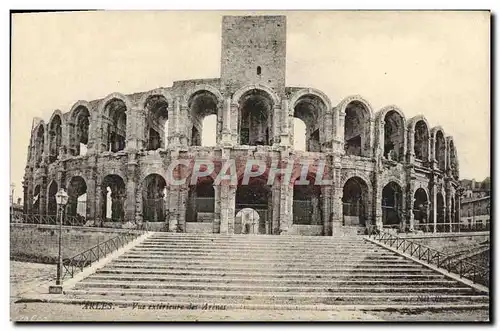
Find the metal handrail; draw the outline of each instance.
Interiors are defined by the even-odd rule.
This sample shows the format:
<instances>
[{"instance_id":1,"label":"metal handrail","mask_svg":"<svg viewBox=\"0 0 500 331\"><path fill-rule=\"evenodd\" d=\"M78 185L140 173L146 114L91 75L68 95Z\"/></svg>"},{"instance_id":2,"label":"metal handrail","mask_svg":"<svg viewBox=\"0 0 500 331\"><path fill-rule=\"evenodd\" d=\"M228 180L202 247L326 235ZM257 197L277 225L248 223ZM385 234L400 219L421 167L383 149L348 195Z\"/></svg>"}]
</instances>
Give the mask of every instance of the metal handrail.
<instances>
[{"instance_id":1,"label":"metal handrail","mask_svg":"<svg viewBox=\"0 0 500 331\"><path fill-rule=\"evenodd\" d=\"M52 225L59 225L59 218L55 215L28 214L27 214L13 214L11 217L11 223L31 224ZM63 225L68 226L81 226L85 225L86 221L85 217L81 216L69 216L65 215L63 219Z\"/></svg>"},{"instance_id":2,"label":"metal handrail","mask_svg":"<svg viewBox=\"0 0 500 331\"><path fill-rule=\"evenodd\" d=\"M83 271L84 268L90 266L102 258L119 249L146 232L145 230L139 230L141 231L134 230L119 235L102 242L100 242L96 245L81 252L69 258L63 259L63 271L62 280L67 276L74 277L75 273L79 271Z\"/></svg>"},{"instance_id":3,"label":"metal handrail","mask_svg":"<svg viewBox=\"0 0 500 331\"><path fill-rule=\"evenodd\" d=\"M368 232L368 237L378 241L429 264L431 264L444 269L452 273L458 274L460 278L464 278L476 283L489 287L489 268L482 267L462 259L458 260L453 260L451 256L424 245L415 242L384 231L373 230Z\"/></svg>"}]
</instances>

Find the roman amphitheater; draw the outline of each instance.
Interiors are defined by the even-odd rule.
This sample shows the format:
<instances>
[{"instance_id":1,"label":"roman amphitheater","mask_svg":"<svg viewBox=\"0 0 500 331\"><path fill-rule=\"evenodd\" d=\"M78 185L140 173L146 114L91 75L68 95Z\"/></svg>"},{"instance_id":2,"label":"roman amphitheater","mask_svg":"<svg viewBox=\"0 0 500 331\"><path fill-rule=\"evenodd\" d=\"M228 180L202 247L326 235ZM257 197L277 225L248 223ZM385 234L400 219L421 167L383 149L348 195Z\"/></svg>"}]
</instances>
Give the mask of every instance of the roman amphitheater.
<instances>
[{"instance_id":1,"label":"roman amphitheater","mask_svg":"<svg viewBox=\"0 0 500 331\"><path fill-rule=\"evenodd\" d=\"M65 215L89 226L102 226L147 229L172 232L235 233L330 235L338 231L362 231L369 226L397 228L401 231L450 231L459 218L459 171L456 149L452 138L440 126L431 126L423 116L406 118L402 109L392 105L376 110L361 95L347 96L337 104L321 91L312 87L286 86L286 19L282 16L225 16L222 22L221 78L175 81L172 86L127 95L114 92L99 100L77 100L69 110L55 110L48 121L36 120L32 129L24 180L24 214L50 217L57 213L55 194L62 186L70 195ZM315 178L314 164L326 162L326 176L334 182L327 185L293 185L301 174L295 172L291 183L279 180L268 186L268 172L254 178L246 185L226 183L215 184L213 175L202 178L193 185L171 185L165 175L170 164L177 159L207 159L218 163L230 159L235 160L240 175L243 163L250 159L261 160L267 164L309 160L312 166L307 178ZM296 123L305 125L305 137L293 137ZM208 147L202 140L209 129L217 141ZM294 139L305 140L303 149L294 148ZM256 226L247 227L248 214ZM204 124L209 117L213 120L212 128ZM239 213L252 208L252 213Z\"/></svg>"}]
</instances>

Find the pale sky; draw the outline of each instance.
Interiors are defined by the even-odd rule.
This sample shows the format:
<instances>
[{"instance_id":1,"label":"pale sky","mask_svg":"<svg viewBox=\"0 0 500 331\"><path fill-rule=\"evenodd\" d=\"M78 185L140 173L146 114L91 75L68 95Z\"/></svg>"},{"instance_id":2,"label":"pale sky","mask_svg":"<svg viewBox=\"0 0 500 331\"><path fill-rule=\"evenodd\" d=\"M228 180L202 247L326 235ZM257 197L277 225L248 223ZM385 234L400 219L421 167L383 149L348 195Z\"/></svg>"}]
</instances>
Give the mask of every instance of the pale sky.
<instances>
[{"instance_id":1,"label":"pale sky","mask_svg":"<svg viewBox=\"0 0 500 331\"><path fill-rule=\"evenodd\" d=\"M422 113L432 126L441 125L446 134L454 137L460 165L460 177L481 180L490 175L490 161L489 12L309 12L291 11L269 13L287 15L287 86L313 87L322 90L335 105L348 95L359 94L370 102L375 112L387 105L394 104L401 107L407 119ZM174 80L220 77L220 54L221 16L227 14L250 15L256 12L221 12L213 11L185 12L160 11L156 12L92 12L15 14L12 21L11 179L16 186L15 197L22 197L22 184L33 117L41 117L47 122L55 108L66 113L77 100L91 100L101 98L113 92L126 94L171 86Z\"/></svg>"}]
</instances>

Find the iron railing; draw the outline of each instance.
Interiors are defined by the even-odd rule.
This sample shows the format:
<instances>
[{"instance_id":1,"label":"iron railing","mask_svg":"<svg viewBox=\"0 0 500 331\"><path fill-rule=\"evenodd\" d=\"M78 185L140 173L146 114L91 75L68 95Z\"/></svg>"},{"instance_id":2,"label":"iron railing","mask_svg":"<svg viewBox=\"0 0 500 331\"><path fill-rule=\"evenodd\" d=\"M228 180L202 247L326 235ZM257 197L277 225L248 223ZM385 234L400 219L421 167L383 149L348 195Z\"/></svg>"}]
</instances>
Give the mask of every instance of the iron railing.
<instances>
[{"instance_id":1,"label":"iron railing","mask_svg":"<svg viewBox=\"0 0 500 331\"><path fill-rule=\"evenodd\" d=\"M11 216L11 222L19 224L31 224L54 225L58 225L60 221L56 215L50 215L28 214L15 214ZM69 216L65 215L63 218L63 225L68 226L82 226L86 224L86 219L82 216Z\"/></svg>"},{"instance_id":2,"label":"iron railing","mask_svg":"<svg viewBox=\"0 0 500 331\"><path fill-rule=\"evenodd\" d=\"M450 256L434 249L404 238L399 237L393 234L383 231L372 230L368 234L369 237L381 243L385 244L422 261L446 270L449 272L454 273L460 276L460 278L464 278L476 283L489 287L489 268L482 267L464 260L465 259L455 260Z\"/></svg>"},{"instance_id":3,"label":"iron railing","mask_svg":"<svg viewBox=\"0 0 500 331\"><path fill-rule=\"evenodd\" d=\"M455 232L453 233L462 232L471 232L490 231L490 222L477 222L474 224L469 224L461 222L459 223L436 223L436 232L444 233L449 232ZM419 230L425 232L434 232L434 223L420 223L418 224L414 224L414 229Z\"/></svg>"},{"instance_id":4,"label":"iron railing","mask_svg":"<svg viewBox=\"0 0 500 331\"><path fill-rule=\"evenodd\" d=\"M80 271L98 261L102 258L124 246L144 233L146 231L136 231L132 232L123 233L108 240L104 241L69 258L63 259L63 272L62 279L64 279L68 276L72 279L76 272Z\"/></svg>"}]
</instances>

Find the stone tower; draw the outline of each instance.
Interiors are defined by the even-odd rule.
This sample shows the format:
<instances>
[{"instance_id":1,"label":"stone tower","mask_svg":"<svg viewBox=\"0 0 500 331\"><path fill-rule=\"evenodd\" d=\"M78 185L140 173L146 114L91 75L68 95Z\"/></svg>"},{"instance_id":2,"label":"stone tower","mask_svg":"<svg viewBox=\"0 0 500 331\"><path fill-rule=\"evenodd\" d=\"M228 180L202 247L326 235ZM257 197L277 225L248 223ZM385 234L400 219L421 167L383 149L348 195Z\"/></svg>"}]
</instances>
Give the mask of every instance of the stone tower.
<instances>
[{"instance_id":1,"label":"stone tower","mask_svg":"<svg viewBox=\"0 0 500 331\"><path fill-rule=\"evenodd\" d=\"M221 78L222 86L226 86L227 92L232 93L240 87L250 84L262 84L271 87L280 96L284 94L285 88L286 48L286 16L224 16L222 20Z\"/></svg>"}]
</instances>

